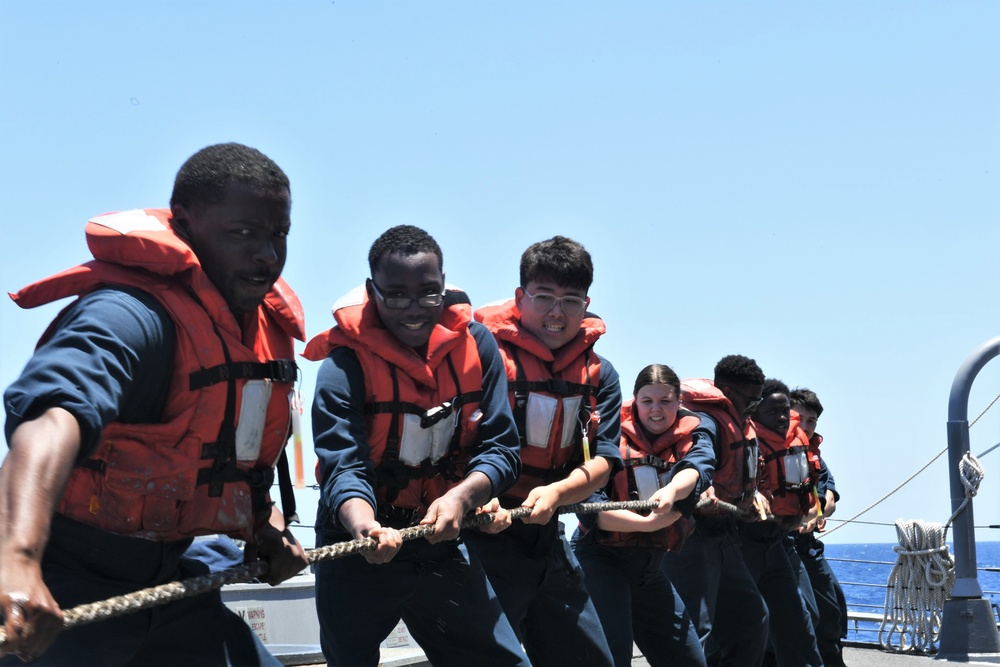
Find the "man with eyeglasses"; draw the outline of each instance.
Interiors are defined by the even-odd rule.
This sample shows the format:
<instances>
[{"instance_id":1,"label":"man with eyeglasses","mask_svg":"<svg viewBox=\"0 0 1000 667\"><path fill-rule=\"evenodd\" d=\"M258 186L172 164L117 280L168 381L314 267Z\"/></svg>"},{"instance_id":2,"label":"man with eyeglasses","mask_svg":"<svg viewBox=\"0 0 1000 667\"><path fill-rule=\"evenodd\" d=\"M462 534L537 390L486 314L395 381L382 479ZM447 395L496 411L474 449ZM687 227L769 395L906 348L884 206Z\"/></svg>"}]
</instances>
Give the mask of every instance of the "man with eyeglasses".
<instances>
[{"instance_id":1,"label":"man with eyeglasses","mask_svg":"<svg viewBox=\"0 0 1000 667\"><path fill-rule=\"evenodd\" d=\"M585 310L591 301L587 294L594 276L590 254L577 241L559 236L531 245L521 256L520 282L511 301L478 309L475 316L497 337L506 368L510 397L521 442L522 471L516 485L499 498L504 508L529 507L532 513L499 534L468 531L469 551L478 553L506 613L534 666L612 665L612 658L598 615L582 582L583 573L565 538L562 523L554 516L560 506L585 501L623 467L619 450L621 397L618 374L608 361L594 352L593 345L606 330L603 321Z\"/></svg>"},{"instance_id":2,"label":"man with eyeglasses","mask_svg":"<svg viewBox=\"0 0 1000 667\"><path fill-rule=\"evenodd\" d=\"M712 503L695 510L696 528L679 553L669 551L664 557L664 568L685 604L704 646L709 665L760 666L766 647L768 624L768 610L744 561L739 547L738 526L746 517L760 517L761 509L756 507L759 461L759 450L755 431L749 417L759 403L765 376L754 360L742 355L728 355L715 364L714 379L689 379L682 382L682 407L705 416L715 427L715 451L717 462L712 485L701 498L740 508L744 515L736 516L722 506Z\"/></svg>"},{"instance_id":3,"label":"man with eyeglasses","mask_svg":"<svg viewBox=\"0 0 1000 667\"><path fill-rule=\"evenodd\" d=\"M377 665L380 645L401 619L433 665L528 666L528 660L478 562L459 546L459 527L464 516L512 486L520 470L517 433L509 406L503 364L489 330L473 320L467 295L445 285L441 249L433 238L420 228L404 225L388 229L373 244L368 255L372 278L334 304L335 327L308 342L305 357L323 362L318 374L312 420L321 494L316 523L317 547L360 538L374 538L377 548L362 555L321 562L316 567L316 600L323 653L331 665ZM434 533L426 538L402 543L400 529L417 524L434 526Z\"/></svg>"}]
</instances>

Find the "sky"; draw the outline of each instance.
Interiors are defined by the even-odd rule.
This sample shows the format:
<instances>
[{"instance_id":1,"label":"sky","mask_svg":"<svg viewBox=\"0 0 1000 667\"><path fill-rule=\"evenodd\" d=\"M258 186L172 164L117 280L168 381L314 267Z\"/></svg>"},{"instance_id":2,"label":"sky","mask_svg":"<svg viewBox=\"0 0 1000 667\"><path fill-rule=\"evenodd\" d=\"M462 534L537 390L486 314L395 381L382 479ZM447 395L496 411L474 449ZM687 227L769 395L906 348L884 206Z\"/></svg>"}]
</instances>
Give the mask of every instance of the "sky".
<instances>
[{"instance_id":1,"label":"sky","mask_svg":"<svg viewBox=\"0 0 1000 667\"><path fill-rule=\"evenodd\" d=\"M71 2L0 0L0 200L3 204L0 285L8 292L89 258L82 231L87 218L107 211L167 206L175 172L192 153L209 144L234 140L259 148L282 166L292 180L292 226L285 277L302 298L310 336L331 327L330 305L367 276L367 248L393 224L418 224L440 241L447 280L467 290L476 306L514 295L521 252L532 243L560 233L583 242L596 264L591 307L609 327L596 349L618 369L627 397L637 373L649 363L667 363L682 377L710 377L718 359L733 353L754 357L768 376L817 391L826 409L819 422L824 453L842 496L835 518L849 518L904 481L946 447L949 391L962 361L1000 331L997 287L1000 282L1000 4L992 2L724 2L271 0L231 2ZM944 456L861 520L835 530L830 542L896 542L895 519L945 522L952 511ZM65 303L26 312L4 299L0 303L0 385L15 380L44 327ZM1000 524L1000 449L981 460L987 472L974 506L976 526ZM968 406L972 419L1000 393L1000 360L979 373ZM974 455L1000 442L1000 405L970 430ZM302 543L311 547L317 492L298 493ZM302 394L311 405L317 365L302 359ZM310 480L314 458L306 419L306 478ZM979 539L1000 540L1000 531L981 529Z\"/></svg>"}]
</instances>

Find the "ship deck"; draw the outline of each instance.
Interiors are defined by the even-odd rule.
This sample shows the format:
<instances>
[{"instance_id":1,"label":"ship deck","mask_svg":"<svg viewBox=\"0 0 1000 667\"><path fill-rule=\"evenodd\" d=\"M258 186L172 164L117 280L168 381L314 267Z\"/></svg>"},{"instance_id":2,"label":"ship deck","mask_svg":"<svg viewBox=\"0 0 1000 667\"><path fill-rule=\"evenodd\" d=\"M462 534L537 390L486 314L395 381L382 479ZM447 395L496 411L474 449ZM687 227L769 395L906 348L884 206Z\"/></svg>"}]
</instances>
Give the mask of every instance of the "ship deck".
<instances>
[{"instance_id":1,"label":"ship deck","mask_svg":"<svg viewBox=\"0 0 1000 667\"><path fill-rule=\"evenodd\" d=\"M880 650L875 644L858 644L845 647L844 654L844 663L850 667L918 667L922 665L943 664L949 662L959 662L966 665L1000 665L1000 653L980 656L970 655L968 660L948 661L922 655L893 653ZM429 667L430 663L417 647L382 649L380 667ZM290 655L280 656L285 665L308 665L318 667L325 666L321 656L308 656L299 654L296 660L305 658L317 661L308 663L289 661ZM649 663L638 652L632 662L632 667L649 667Z\"/></svg>"}]
</instances>

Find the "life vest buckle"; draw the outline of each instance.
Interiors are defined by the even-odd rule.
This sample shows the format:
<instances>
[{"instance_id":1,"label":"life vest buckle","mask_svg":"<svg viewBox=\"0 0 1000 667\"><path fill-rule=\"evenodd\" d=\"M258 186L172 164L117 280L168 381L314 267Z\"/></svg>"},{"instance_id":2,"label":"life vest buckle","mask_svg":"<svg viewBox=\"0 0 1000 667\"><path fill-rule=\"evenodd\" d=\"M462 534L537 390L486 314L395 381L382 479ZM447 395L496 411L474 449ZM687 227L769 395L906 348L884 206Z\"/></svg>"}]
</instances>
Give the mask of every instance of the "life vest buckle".
<instances>
[{"instance_id":1,"label":"life vest buckle","mask_svg":"<svg viewBox=\"0 0 1000 667\"><path fill-rule=\"evenodd\" d=\"M430 428L441 421L453 412L453 405L449 400L442 404L428 409L421 417L420 427L425 429Z\"/></svg>"},{"instance_id":2,"label":"life vest buckle","mask_svg":"<svg viewBox=\"0 0 1000 667\"><path fill-rule=\"evenodd\" d=\"M567 396L571 395L570 387L570 383L563 379L554 378L547 381L550 392L561 396Z\"/></svg>"},{"instance_id":3,"label":"life vest buckle","mask_svg":"<svg viewBox=\"0 0 1000 667\"><path fill-rule=\"evenodd\" d=\"M298 376L298 365L292 360L282 359L267 361L269 368L268 376L272 381L280 383L295 383Z\"/></svg>"}]
</instances>

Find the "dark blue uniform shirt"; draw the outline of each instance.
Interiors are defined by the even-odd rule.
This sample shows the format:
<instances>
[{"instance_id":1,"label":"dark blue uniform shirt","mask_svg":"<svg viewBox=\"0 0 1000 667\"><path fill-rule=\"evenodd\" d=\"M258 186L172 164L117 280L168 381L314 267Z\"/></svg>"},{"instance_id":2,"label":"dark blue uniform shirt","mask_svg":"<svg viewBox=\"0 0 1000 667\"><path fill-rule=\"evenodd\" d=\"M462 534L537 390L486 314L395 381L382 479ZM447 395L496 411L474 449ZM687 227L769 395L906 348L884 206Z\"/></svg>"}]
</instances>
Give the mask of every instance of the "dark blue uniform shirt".
<instances>
[{"instance_id":1,"label":"dark blue uniform shirt","mask_svg":"<svg viewBox=\"0 0 1000 667\"><path fill-rule=\"evenodd\" d=\"M176 339L174 323L161 304L148 293L133 288L109 287L94 291L77 300L61 313L52 336L35 351L19 377L4 393L6 415L5 434L9 442L12 433L21 423L37 417L50 407L62 407L75 416L80 426L82 439L78 462L88 457L96 447L103 428L112 421L131 423L151 423L159 420L168 392Z\"/></svg>"}]
</instances>

